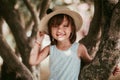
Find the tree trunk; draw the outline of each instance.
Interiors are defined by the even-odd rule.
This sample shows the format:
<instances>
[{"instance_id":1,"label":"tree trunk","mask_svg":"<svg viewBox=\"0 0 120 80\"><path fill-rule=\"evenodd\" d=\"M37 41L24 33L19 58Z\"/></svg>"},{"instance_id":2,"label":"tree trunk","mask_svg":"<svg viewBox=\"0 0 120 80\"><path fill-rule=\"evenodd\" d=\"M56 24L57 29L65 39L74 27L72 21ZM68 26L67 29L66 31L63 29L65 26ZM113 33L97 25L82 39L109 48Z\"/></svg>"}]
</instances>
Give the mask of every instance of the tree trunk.
<instances>
[{"instance_id":1,"label":"tree trunk","mask_svg":"<svg viewBox=\"0 0 120 80\"><path fill-rule=\"evenodd\" d=\"M25 64L23 64L19 61L17 56L14 55L16 54L12 51L11 50L9 46L7 44L2 36L0 34L0 47L1 45L0 50L0 55L3 59L4 61L4 65L1 67L5 69L2 69L2 78L0 79L5 80L33 80L32 75L28 69L23 65ZM6 69L8 70L5 70ZM4 70L6 71L3 71Z\"/></svg>"},{"instance_id":2,"label":"tree trunk","mask_svg":"<svg viewBox=\"0 0 120 80\"><path fill-rule=\"evenodd\" d=\"M114 6L110 4L109 1L100 0L102 1L102 22L101 20L102 26L102 33L101 42L99 46L99 48L96 54L96 56L92 63L91 63L83 68L81 72L80 80L108 80L109 76L111 75L112 71L114 68L114 67L118 61L120 54L120 26L119 24L120 20L119 13L120 15L120 3L119 3L115 5L114 4L115 8L112 7Z\"/></svg>"},{"instance_id":3,"label":"tree trunk","mask_svg":"<svg viewBox=\"0 0 120 80\"><path fill-rule=\"evenodd\" d=\"M0 34L2 34L2 28L3 20L0 16Z\"/></svg>"},{"instance_id":4,"label":"tree trunk","mask_svg":"<svg viewBox=\"0 0 120 80\"><path fill-rule=\"evenodd\" d=\"M5 20L9 26L14 36L18 49L20 52L22 59L23 63L31 70L31 67L28 62L29 58L30 49L31 49L27 42L27 35L26 37L25 32L22 26L18 17L19 16L14 8L15 3L14 3L15 0L12 0L13 2L11 2L8 0L0 0L0 12L2 12L1 15Z\"/></svg>"}]
</instances>

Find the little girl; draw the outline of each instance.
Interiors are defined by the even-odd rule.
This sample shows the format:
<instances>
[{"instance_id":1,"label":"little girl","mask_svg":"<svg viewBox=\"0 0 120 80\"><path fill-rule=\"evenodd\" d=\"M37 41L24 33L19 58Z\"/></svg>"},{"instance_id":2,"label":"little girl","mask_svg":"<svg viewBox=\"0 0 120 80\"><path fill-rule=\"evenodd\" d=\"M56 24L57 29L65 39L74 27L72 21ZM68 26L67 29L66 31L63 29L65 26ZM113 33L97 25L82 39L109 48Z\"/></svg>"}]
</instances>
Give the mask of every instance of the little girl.
<instances>
[{"instance_id":1,"label":"little girl","mask_svg":"<svg viewBox=\"0 0 120 80\"><path fill-rule=\"evenodd\" d=\"M37 38L35 42L34 46L31 51L30 56L29 63L32 65L36 65L40 63L43 60L49 55L50 61L50 75L49 80L78 80L78 78L80 70L81 63L81 59L85 61L83 62L91 62L92 60L92 59L89 55L86 48L83 44L80 44L74 41L76 41L76 33L80 28L82 24L82 20L81 16L77 13L68 9L64 8L57 8L59 9L55 9L52 11L41 20L41 32L40 30L37 34ZM45 33L49 35L51 42L51 44L42 49L41 48L41 44L44 37Z\"/></svg>"}]
</instances>

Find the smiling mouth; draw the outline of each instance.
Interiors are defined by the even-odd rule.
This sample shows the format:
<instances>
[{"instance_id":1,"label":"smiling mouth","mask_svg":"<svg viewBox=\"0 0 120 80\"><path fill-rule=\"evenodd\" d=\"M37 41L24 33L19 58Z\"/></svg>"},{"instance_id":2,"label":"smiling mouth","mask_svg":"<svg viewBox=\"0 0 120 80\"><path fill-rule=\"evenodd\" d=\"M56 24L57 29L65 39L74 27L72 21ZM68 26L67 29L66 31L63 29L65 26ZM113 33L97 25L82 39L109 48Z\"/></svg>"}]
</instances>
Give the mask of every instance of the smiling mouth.
<instances>
[{"instance_id":1,"label":"smiling mouth","mask_svg":"<svg viewBox=\"0 0 120 80\"><path fill-rule=\"evenodd\" d=\"M65 35L66 34L57 34L57 37L61 37Z\"/></svg>"}]
</instances>

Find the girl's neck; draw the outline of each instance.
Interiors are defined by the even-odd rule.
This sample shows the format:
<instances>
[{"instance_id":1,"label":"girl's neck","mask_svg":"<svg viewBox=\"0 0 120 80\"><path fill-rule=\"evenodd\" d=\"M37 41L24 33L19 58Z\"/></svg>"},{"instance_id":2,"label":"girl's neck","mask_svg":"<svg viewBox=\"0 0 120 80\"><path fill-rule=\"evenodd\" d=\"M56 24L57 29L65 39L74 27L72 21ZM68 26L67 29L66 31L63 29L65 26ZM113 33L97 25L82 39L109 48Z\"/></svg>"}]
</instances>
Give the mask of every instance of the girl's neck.
<instances>
[{"instance_id":1,"label":"girl's neck","mask_svg":"<svg viewBox=\"0 0 120 80\"><path fill-rule=\"evenodd\" d=\"M57 42L56 47L61 50L66 50L72 46L70 45L72 45L70 41L65 41L67 42Z\"/></svg>"}]
</instances>

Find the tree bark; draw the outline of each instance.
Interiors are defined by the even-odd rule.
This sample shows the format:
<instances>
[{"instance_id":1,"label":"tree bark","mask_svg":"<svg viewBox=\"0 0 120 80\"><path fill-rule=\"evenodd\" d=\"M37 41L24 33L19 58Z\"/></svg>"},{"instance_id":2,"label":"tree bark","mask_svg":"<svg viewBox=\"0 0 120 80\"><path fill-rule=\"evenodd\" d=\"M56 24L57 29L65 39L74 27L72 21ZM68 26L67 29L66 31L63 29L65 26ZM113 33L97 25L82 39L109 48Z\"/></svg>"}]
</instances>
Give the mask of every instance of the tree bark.
<instances>
[{"instance_id":1,"label":"tree bark","mask_svg":"<svg viewBox=\"0 0 120 80\"><path fill-rule=\"evenodd\" d=\"M33 26L32 33L28 41L30 42L28 43L31 43L35 36L38 30L39 16L38 18L37 10L34 9L36 8L33 8L30 2L30 0L23 0L25 4L29 11L30 11L32 19L31 17L32 20L33 18L34 25Z\"/></svg>"},{"instance_id":2,"label":"tree bark","mask_svg":"<svg viewBox=\"0 0 120 80\"><path fill-rule=\"evenodd\" d=\"M7 44L2 36L0 34L0 47L1 45L0 50L0 56L3 58L5 66L4 64L3 67L1 67L5 69L7 68L7 69L6 74L3 70L2 68L2 70L3 73L1 77L2 77L2 80L33 80L32 76L30 72L24 65L25 64L23 64L19 61L17 56L14 55L16 54L12 51L11 50L9 46Z\"/></svg>"},{"instance_id":3,"label":"tree bark","mask_svg":"<svg viewBox=\"0 0 120 80\"><path fill-rule=\"evenodd\" d=\"M2 28L3 20L0 16L0 34L2 34Z\"/></svg>"},{"instance_id":4,"label":"tree bark","mask_svg":"<svg viewBox=\"0 0 120 80\"><path fill-rule=\"evenodd\" d=\"M83 68L81 72L81 77L80 77L81 79L79 80L108 80L109 76L111 75L112 71L113 70L115 65L117 64L120 54L120 46L117 45L120 45L120 26L118 22L120 21L120 17L118 16L120 13L120 3L118 3L115 7L114 9L112 4L112 7L109 2L108 0L108 2L103 0L101 0L102 2L102 10L103 8L102 13L102 33L101 42L99 46L99 50L98 50L95 58L92 63L91 63Z\"/></svg>"},{"instance_id":5,"label":"tree bark","mask_svg":"<svg viewBox=\"0 0 120 80\"><path fill-rule=\"evenodd\" d=\"M9 26L14 36L18 49L20 52L22 59L23 63L31 70L31 67L28 62L29 58L30 49L31 49L27 42L27 38L25 34L25 32L22 26L18 17L19 16L14 8L15 3L13 4L11 1L7 0L0 0L0 12L2 12L1 15L5 20ZM12 0L14 3L15 1L16 0Z\"/></svg>"},{"instance_id":6,"label":"tree bark","mask_svg":"<svg viewBox=\"0 0 120 80\"><path fill-rule=\"evenodd\" d=\"M46 12L49 7L50 1L52 0L42 0L41 3L40 9L40 13L39 18L41 19L45 16Z\"/></svg>"},{"instance_id":7,"label":"tree bark","mask_svg":"<svg viewBox=\"0 0 120 80\"><path fill-rule=\"evenodd\" d=\"M99 47L98 47L100 42L101 36L101 21L102 17L101 19L102 15L102 1L100 0L94 0L94 6L95 10L94 11L94 15L92 20L90 24L90 28L87 36L86 36L81 40L79 42L84 44L87 48L88 51L90 55L94 55L97 51Z\"/></svg>"},{"instance_id":8,"label":"tree bark","mask_svg":"<svg viewBox=\"0 0 120 80\"><path fill-rule=\"evenodd\" d=\"M95 57L96 53L98 50L101 39L101 25L102 27L101 23L102 17L101 19L102 15L102 1L100 0L94 0L94 9L95 7L94 11L94 15L92 20L90 24L90 28L87 36L85 36L82 40L78 41L83 44L87 47L88 52L91 56ZM81 69L86 65L82 60L81 65ZM80 70L79 79L80 79L81 74L82 74Z\"/></svg>"}]
</instances>

